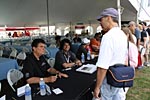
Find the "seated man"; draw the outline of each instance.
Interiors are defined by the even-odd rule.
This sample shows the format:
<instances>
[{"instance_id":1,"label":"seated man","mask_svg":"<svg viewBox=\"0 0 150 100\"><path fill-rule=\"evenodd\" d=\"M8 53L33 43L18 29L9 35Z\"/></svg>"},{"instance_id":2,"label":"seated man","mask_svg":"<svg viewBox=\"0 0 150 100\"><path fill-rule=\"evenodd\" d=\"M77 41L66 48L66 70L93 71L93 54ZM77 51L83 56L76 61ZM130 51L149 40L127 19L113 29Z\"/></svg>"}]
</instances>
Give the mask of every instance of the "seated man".
<instances>
[{"instance_id":1,"label":"seated man","mask_svg":"<svg viewBox=\"0 0 150 100\"><path fill-rule=\"evenodd\" d=\"M81 65L81 64L80 60L77 59L74 53L70 51L71 43L68 39L63 39L60 44L60 50L56 53L55 60L54 68L55 68L60 71L61 71L67 68L70 68L76 65Z\"/></svg>"},{"instance_id":2,"label":"seated man","mask_svg":"<svg viewBox=\"0 0 150 100\"><path fill-rule=\"evenodd\" d=\"M61 36L56 36L55 39L56 43L56 47L60 48L58 47L60 47Z\"/></svg>"},{"instance_id":3,"label":"seated man","mask_svg":"<svg viewBox=\"0 0 150 100\"><path fill-rule=\"evenodd\" d=\"M82 52L85 56L86 61L87 60L87 56L88 50L91 50L90 46L89 48L90 40L86 38L83 38L82 41L82 43L79 47L77 51L76 55L79 60L81 60L81 58Z\"/></svg>"},{"instance_id":4,"label":"seated man","mask_svg":"<svg viewBox=\"0 0 150 100\"><path fill-rule=\"evenodd\" d=\"M78 35L79 34L75 34L75 38L74 36L73 41L75 43L81 43L82 40L81 39Z\"/></svg>"},{"instance_id":5,"label":"seated man","mask_svg":"<svg viewBox=\"0 0 150 100\"><path fill-rule=\"evenodd\" d=\"M101 33L96 33L94 37L94 39L93 37L90 41L90 45L93 53L94 52L99 52L100 42Z\"/></svg>"},{"instance_id":6,"label":"seated man","mask_svg":"<svg viewBox=\"0 0 150 100\"><path fill-rule=\"evenodd\" d=\"M45 41L41 39L35 39L34 41L33 39L32 46L32 53L28 55L26 59L25 60L22 72L23 72L25 78L27 83L31 84L35 83L39 83L41 77L42 78L43 78L46 83L52 82L51 83L55 82L57 78L56 74L60 77L68 77L68 75L62 73L53 68L50 67L50 66L45 59L43 55L45 52Z\"/></svg>"}]
</instances>

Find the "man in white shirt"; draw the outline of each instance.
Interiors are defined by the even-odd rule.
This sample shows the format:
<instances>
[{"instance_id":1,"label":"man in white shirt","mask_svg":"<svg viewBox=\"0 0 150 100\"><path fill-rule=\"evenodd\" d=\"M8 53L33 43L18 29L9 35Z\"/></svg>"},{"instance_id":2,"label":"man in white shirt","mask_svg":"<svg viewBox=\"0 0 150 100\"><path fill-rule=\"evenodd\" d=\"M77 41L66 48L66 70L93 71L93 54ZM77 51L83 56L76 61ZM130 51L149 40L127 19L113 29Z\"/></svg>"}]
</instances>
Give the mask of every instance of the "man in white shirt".
<instances>
[{"instance_id":1,"label":"man in white shirt","mask_svg":"<svg viewBox=\"0 0 150 100\"><path fill-rule=\"evenodd\" d=\"M108 84L107 83L106 75L107 69L111 66L115 64L125 64L127 49L127 38L125 34L123 32L118 26L118 12L116 9L112 8L108 8L103 10L98 18L98 21L100 21L100 25L101 25L104 31L106 31L106 32L103 37L101 43L100 49L99 56L98 60L96 64L97 68L97 78L96 85L94 91L94 96L95 98L99 98L99 94L101 91L101 96L102 100L125 100L126 94L123 90L123 88L118 88L111 86Z\"/></svg>"}]
</instances>

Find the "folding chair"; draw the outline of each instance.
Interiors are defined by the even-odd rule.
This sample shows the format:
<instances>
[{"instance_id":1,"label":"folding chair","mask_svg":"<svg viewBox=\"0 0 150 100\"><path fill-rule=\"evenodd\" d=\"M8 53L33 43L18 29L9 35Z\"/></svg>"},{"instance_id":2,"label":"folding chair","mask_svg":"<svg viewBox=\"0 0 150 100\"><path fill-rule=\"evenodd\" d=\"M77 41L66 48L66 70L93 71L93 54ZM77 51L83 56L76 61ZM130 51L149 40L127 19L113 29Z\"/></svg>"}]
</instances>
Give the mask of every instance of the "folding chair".
<instances>
[{"instance_id":1,"label":"folding chair","mask_svg":"<svg viewBox=\"0 0 150 100\"><path fill-rule=\"evenodd\" d=\"M4 48L3 46L0 46L0 57L2 57L3 56L3 52Z\"/></svg>"},{"instance_id":2,"label":"folding chair","mask_svg":"<svg viewBox=\"0 0 150 100\"><path fill-rule=\"evenodd\" d=\"M17 53L18 52L15 48L11 48L12 50L9 56L9 58L16 59Z\"/></svg>"},{"instance_id":3,"label":"folding chair","mask_svg":"<svg viewBox=\"0 0 150 100\"><path fill-rule=\"evenodd\" d=\"M23 73L20 71L16 69L10 69L7 74L7 80L9 84L15 93L15 91L16 91L14 87L12 86L15 84L22 78L23 78Z\"/></svg>"},{"instance_id":4,"label":"folding chair","mask_svg":"<svg viewBox=\"0 0 150 100\"><path fill-rule=\"evenodd\" d=\"M50 66L53 67L54 67L55 62L55 58L49 58L47 61Z\"/></svg>"},{"instance_id":5,"label":"folding chair","mask_svg":"<svg viewBox=\"0 0 150 100\"><path fill-rule=\"evenodd\" d=\"M3 50L0 50L0 57L4 56L3 55Z\"/></svg>"},{"instance_id":6,"label":"folding chair","mask_svg":"<svg viewBox=\"0 0 150 100\"><path fill-rule=\"evenodd\" d=\"M1 81L0 83L0 93L1 91Z\"/></svg>"},{"instance_id":7,"label":"folding chair","mask_svg":"<svg viewBox=\"0 0 150 100\"><path fill-rule=\"evenodd\" d=\"M26 53L22 51L22 52L19 53L16 58L17 58L18 65L21 66L22 66L24 61L26 58Z\"/></svg>"}]
</instances>

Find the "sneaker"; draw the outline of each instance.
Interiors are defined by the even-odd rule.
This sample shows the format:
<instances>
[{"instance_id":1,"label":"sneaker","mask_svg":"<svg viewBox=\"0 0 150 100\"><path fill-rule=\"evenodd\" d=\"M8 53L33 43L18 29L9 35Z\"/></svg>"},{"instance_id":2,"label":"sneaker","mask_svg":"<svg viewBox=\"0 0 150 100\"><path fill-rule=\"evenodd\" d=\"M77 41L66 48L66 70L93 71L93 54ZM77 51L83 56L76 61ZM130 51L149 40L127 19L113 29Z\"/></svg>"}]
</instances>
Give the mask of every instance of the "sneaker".
<instances>
[{"instance_id":1,"label":"sneaker","mask_svg":"<svg viewBox=\"0 0 150 100\"><path fill-rule=\"evenodd\" d=\"M149 63L148 61L147 66L150 67L150 62Z\"/></svg>"},{"instance_id":2,"label":"sneaker","mask_svg":"<svg viewBox=\"0 0 150 100\"><path fill-rule=\"evenodd\" d=\"M139 69L139 70L144 68L144 66L138 66L137 69Z\"/></svg>"},{"instance_id":3,"label":"sneaker","mask_svg":"<svg viewBox=\"0 0 150 100\"><path fill-rule=\"evenodd\" d=\"M150 62L144 62L144 66L150 66Z\"/></svg>"}]
</instances>

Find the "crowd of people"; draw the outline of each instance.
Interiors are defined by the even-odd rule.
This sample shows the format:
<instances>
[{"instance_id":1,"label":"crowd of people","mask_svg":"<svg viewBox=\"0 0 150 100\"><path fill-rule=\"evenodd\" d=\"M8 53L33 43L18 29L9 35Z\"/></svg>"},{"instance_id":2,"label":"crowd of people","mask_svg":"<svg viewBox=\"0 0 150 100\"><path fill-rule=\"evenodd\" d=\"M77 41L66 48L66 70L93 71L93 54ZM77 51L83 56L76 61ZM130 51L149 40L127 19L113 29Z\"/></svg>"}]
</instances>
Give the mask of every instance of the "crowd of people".
<instances>
[{"instance_id":1,"label":"crowd of people","mask_svg":"<svg viewBox=\"0 0 150 100\"><path fill-rule=\"evenodd\" d=\"M125 93L122 88L119 88L111 86L107 83L106 74L109 67L117 63L122 64L128 65L128 60L130 61L130 65L134 68L142 68L145 66L149 66L149 56L150 34L150 25L147 27L146 23L144 22L137 24L133 21L129 21L128 26L123 27L120 29L118 25L118 12L116 9L112 8L108 8L103 10L100 14L97 19L99 21L102 28L103 29L101 33L96 33L94 37L90 39L91 38L84 38L82 39L76 34L74 39L73 40L74 43L81 43L78 49L76 54L70 50L72 44L70 40L66 38L62 40L60 36L58 36L55 38L57 46L59 49L55 57L55 62L54 66L50 66L47 62L45 56L44 58L45 48L46 44L44 40L40 39L37 39L33 40L32 44L32 52L25 60L22 72L23 72L27 83L31 84L35 83L39 83L41 77L47 83L51 82L52 83L56 81L58 76L59 77L66 77L64 78L70 77L66 74L62 73L64 69L68 68L72 68L74 66L81 66L82 64L81 59L81 55L84 54L86 59L87 57L88 50L91 53L96 54L98 55L97 64L96 62L97 70L97 74L95 87L93 96L96 98L104 100L125 100L127 91L129 88L126 89ZM101 94L100 96L99 98L99 94Z\"/></svg>"}]
</instances>

